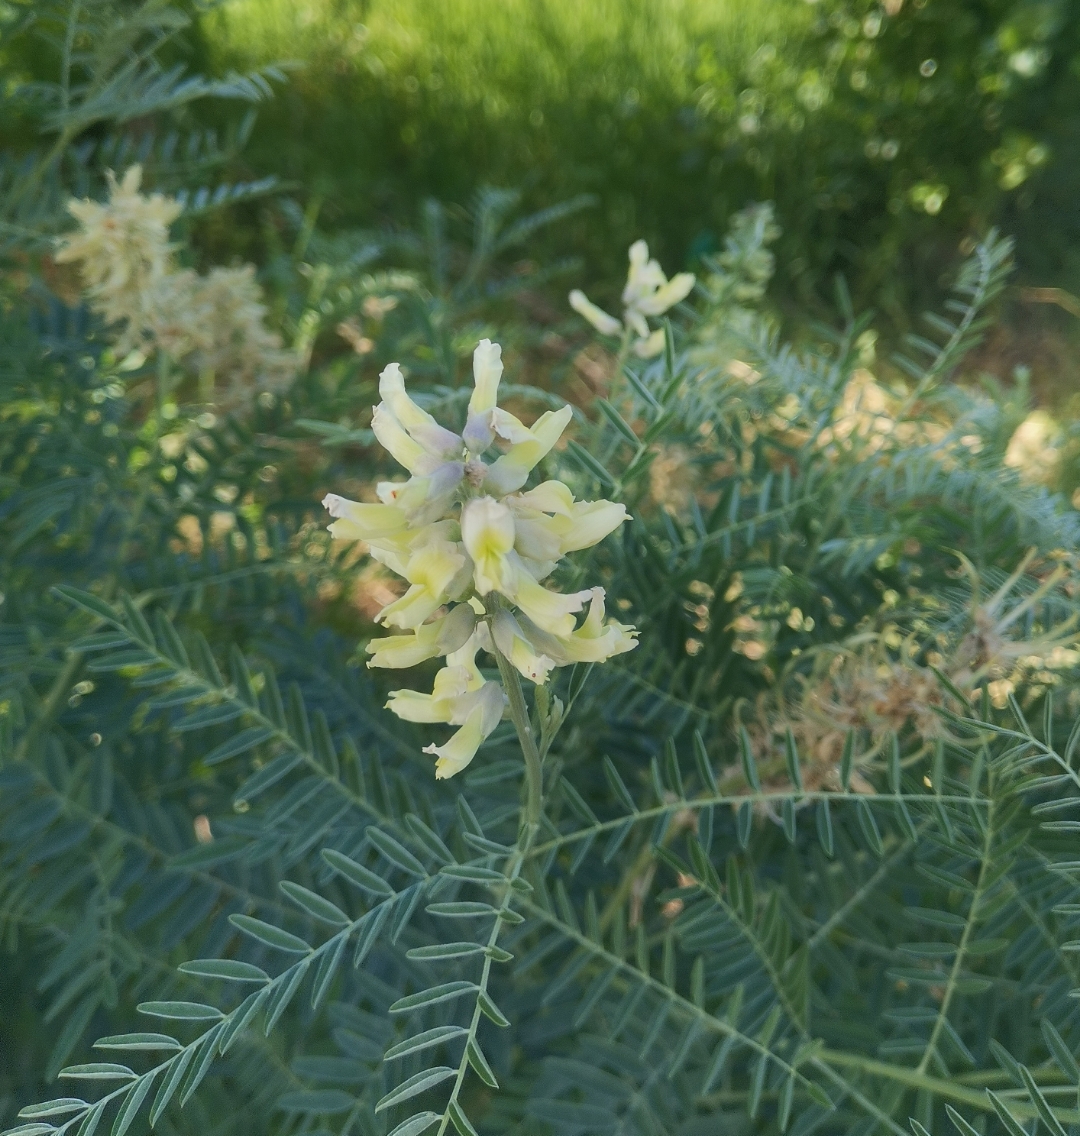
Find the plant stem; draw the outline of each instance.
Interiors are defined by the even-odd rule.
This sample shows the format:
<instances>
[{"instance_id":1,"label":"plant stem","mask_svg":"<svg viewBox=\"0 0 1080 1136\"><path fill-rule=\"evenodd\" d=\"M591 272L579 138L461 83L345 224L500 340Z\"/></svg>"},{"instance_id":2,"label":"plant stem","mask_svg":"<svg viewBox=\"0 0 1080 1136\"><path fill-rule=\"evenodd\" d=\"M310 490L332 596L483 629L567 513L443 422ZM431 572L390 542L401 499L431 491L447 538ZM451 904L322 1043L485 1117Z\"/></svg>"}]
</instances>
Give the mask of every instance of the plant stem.
<instances>
[{"instance_id":1,"label":"plant stem","mask_svg":"<svg viewBox=\"0 0 1080 1136\"><path fill-rule=\"evenodd\" d=\"M526 775L526 803L524 813L524 825L530 833L529 844L539 824L542 807L542 765L518 673L492 642L503 685L508 697L511 718L515 726L525 763Z\"/></svg>"},{"instance_id":2,"label":"plant stem","mask_svg":"<svg viewBox=\"0 0 1080 1136\"><path fill-rule=\"evenodd\" d=\"M868 1075L901 1084L916 1091L924 1091L940 1099L949 1100L986 1111L992 1111L992 1104L982 1086L962 1084L954 1078L947 1080L890 1062L884 1062L858 1054L823 1049L811 1063L818 1068L833 1066L856 1069ZM1026 1120L1038 1115L1038 1108L1029 1102L1009 1098L1009 1108L1019 1119ZM1075 1123L1080 1117L1080 1111L1055 1107L1054 1112L1063 1123ZM1047 1081L1058 1083L1059 1069L1045 1070ZM992 1069L987 1075L995 1079L998 1071ZM1039 1083L1043 1082L1044 1069L1039 1069Z\"/></svg>"},{"instance_id":3,"label":"plant stem","mask_svg":"<svg viewBox=\"0 0 1080 1136\"><path fill-rule=\"evenodd\" d=\"M503 916L509 910L513 891L512 883L519 875L538 831L542 807L542 765L518 673L497 648L492 637L491 649L497 661L503 686L507 693L511 713L526 765L526 798L522 808L522 818L516 846L503 869L507 884L487 942L487 948L494 948L504 923ZM436 1136L445 1136L452 1123L452 1108L456 1107L469 1065L469 1047L474 1043L483 1012L479 994L467 1032L466 1047L461 1057L448 1103L442 1115ZM486 995L490 980L493 960L491 954L487 952L478 986L481 995Z\"/></svg>"},{"instance_id":4,"label":"plant stem","mask_svg":"<svg viewBox=\"0 0 1080 1136\"><path fill-rule=\"evenodd\" d=\"M164 410L169 388L169 359L167 353L159 347L157 360L156 385L157 432L159 437L164 432Z\"/></svg>"}]
</instances>

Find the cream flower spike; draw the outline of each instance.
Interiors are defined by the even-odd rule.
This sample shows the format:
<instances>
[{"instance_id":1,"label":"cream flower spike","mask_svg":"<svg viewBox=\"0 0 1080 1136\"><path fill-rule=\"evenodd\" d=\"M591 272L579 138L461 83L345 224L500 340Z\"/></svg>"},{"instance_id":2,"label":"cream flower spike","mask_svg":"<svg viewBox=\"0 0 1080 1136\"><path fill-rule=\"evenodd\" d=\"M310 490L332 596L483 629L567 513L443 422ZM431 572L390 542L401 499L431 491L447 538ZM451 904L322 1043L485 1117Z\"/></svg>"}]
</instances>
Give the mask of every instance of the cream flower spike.
<instances>
[{"instance_id":1,"label":"cream flower spike","mask_svg":"<svg viewBox=\"0 0 1080 1136\"><path fill-rule=\"evenodd\" d=\"M537 465L553 449L573 414L570 407L544 413L529 427L496 404L503 367L500 345L483 339L473 354L474 384L462 435L444 427L408 395L400 366L391 363L380 375L380 404L374 409L373 429L380 444L412 475L405 481L379 483L374 489L379 502L355 502L331 493L322 501L333 520L329 528L333 539L365 542L370 556L404 579L408 587L376 616L376 622L399 631L368 643L369 666L400 669L445 656L430 695L410 689L391 692L387 707L404 720L458 727L447 743L424 748L436 757L435 777L448 778L465 768L502 718L508 700L502 682L484 677L475 662L479 651L495 657L517 683L515 671L537 685L545 685L554 669L580 662L598 662L636 646L634 629L605 619L603 589L591 588L564 595L543 583L567 553L594 546L630 518L621 502L575 500L568 486L552 479L524 488Z\"/></svg>"},{"instance_id":2,"label":"cream flower spike","mask_svg":"<svg viewBox=\"0 0 1080 1136\"><path fill-rule=\"evenodd\" d=\"M106 175L110 194L107 204L87 200L70 200L67 211L79 222L80 229L61 238L54 259L60 263L77 262L87 294L107 323L125 325L117 350L125 353L138 345L146 324L151 321L157 289L173 272L169 227L182 211L181 202L158 193L147 195L139 193L143 169L133 164L118 182L111 170Z\"/></svg>"},{"instance_id":3,"label":"cream flower spike","mask_svg":"<svg viewBox=\"0 0 1080 1136\"><path fill-rule=\"evenodd\" d=\"M636 336L631 349L641 358L652 358L663 350L664 335L662 329L650 330L646 317L658 317L686 298L693 289L696 279L693 273L680 273L668 280L657 260L650 258L646 241L638 240L629 249L630 268L622 296L624 307L623 320L618 320L591 302L581 290L574 289L569 295L569 304L602 335L614 337L626 333Z\"/></svg>"},{"instance_id":4,"label":"cream flower spike","mask_svg":"<svg viewBox=\"0 0 1080 1136\"><path fill-rule=\"evenodd\" d=\"M176 264L168 229L182 212L180 200L157 193L141 194L142 167L133 164L119 181L108 171L109 201L71 200L66 207L80 227L58 240L56 262L77 264L90 305L116 332L115 349L121 357L136 349L145 355L158 351L200 378L200 386L211 380L214 405L227 410L241 410L257 388L279 393L291 382L301 361L296 352L283 348L280 337L264 325L267 311L253 265L213 268L204 276Z\"/></svg>"}]
</instances>

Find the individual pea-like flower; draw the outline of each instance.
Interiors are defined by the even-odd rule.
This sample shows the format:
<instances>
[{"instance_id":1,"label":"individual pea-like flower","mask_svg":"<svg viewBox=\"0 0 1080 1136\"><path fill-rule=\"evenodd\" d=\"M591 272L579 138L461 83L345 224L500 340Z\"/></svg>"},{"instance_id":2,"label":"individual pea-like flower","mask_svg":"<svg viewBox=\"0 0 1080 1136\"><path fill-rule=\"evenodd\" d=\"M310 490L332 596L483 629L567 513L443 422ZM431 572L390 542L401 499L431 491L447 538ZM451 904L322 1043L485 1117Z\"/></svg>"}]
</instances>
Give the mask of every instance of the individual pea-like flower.
<instances>
[{"instance_id":1,"label":"individual pea-like flower","mask_svg":"<svg viewBox=\"0 0 1080 1136\"><path fill-rule=\"evenodd\" d=\"M322 502L334 519L329 528L334 539L365 541L371 556L407 581L407 591L380 611L375 621L401 631L369 642L370 666L406 668L436 657L446 657L430 695L410 690L393 691L386 706L404 720L448 724L459 728L444 745L424 748L436 756L435 777L448 778L466 767L502 718L507 699L500 682L484 678L475 661L478 652L499 653L523 676L542 686L554 668L581 662L600 662L636 647L635 629L605 618L604 588L592 588L564 595L544 585L566 554L596 545L629 518L622 503L575 500L568 486L552 479L525 490L530 474L556 443L573 414L569 407L543 414L529 427L496 404L502 368L501 347L484 339L473 355L474 385L461 435L441 425L408 395L400 366L392 362L381 374L372 428L380 444L411 474L406 481L379 483L376 502L355 502L330 493ZM576 616L589 605L580 625Z\"/></svg>"},{"instance_id":2,"label":"individual pea-like flower","mask_svg":"<svg viewBox=\"0 0 1080 1136\"><path fill-rule=\"evenodd\" d=\"M584 293L576 289L569 294L569 304L602 335L619 336L628 331L637 337L632 344L633 351L641 358L652 358L663 350L664 329L649 330L648 317L658 317L687 297L695 285L695 274L681 272L668 280L657 260L649 257L648 246L644 240L637 240L629 249L629 272L622 296L624 311L621 322L590 301Z\"/></svg>"}]
</instances>

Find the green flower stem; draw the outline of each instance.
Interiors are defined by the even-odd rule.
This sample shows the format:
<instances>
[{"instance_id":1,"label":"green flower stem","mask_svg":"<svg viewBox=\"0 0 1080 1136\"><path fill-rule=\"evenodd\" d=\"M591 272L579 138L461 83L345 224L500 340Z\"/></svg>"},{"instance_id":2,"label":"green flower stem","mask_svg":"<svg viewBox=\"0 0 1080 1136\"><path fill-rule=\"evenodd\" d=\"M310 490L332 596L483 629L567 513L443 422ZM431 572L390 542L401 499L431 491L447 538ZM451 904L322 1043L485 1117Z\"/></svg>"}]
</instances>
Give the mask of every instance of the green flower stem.
<instances>
[{"instance_id":1,"label":"green flower stem","mask_svg":"<svg viewBox=\"0 0 1080 1136\"><path fill-rule=\"evenodd\" d=\"M503 686L508 696L511 718L515 726L525 762L526 774L526 803L524 813L524 826L530 833L528 844L539 825L542 807L542 763L518 673L492 642Z\"/></svg>"},{"instance_id":2,"label":"green flower stem","mask_svg":"<svg viewBox=\"0 0 1080 1136\"><path fill-rule=\"evenodd\" d=\"M513 891L512 883L519 875L539 825L525 822L521 827L517 847L509 858L504 869L507 885L487 941L488 952L485 957L478 986L478 994L466 1037L466 1042L447 1104L442 1115L436 1136L445 1136L451 1125L460 1132L453 1118L452 1110L459 1107L458 1102L469 1065L469 1049L475 1042L483 1013L480 996L486 996L490 980L493 961L490 949L495 947L504 924L504 917L510 908ZM523 812L527 815L531 799L531 793Z\"/></svg>"},{"instance_id":3,"label":"green flower stem","mask_svg":"<svg viewBox=\"0 0 1080 1136\"><path fill-rule=\"evenodd\" d=\"M156 399L157 421L156 425L158 436L162 434L164 427L164 410L169 390L170 381L169 364L169 358L166 352L159 348L157 355L156 384Z\"/></svg>"},{"instance_id":4,"label":"green flower stem","mask_svg":"<svg viewBox=\"0 0 1080 1136\"><path fill-rule=\"evenodd\" d=\"M623 369L629 358L634 333L629 326L624 326L619 349L616 359L615 370L616 379L621 378Z\"/></svg>"},{"instance_id":5,"label":"green flower stem","mask_svg":"<svg viewBox=\"0 0 1080 1136\"><path fill-rule=\"evenodd\" d=\"M487 942L487 948L494 948L504 924L504 916L510 908L513 891L512 883L519 875L538 831L542 807L542 764L518 673L497 648L492 639L492 649L498 665L503 686L507 693L512 719L516 729L526 766L526 794L517 844L504 869L507 884ZM445 1136L452 1124L457 1129L452 1110L459 1108L458 1101L469 1065L469 1047L474 1044L482 1016L481 996L486 994L490 980L493 958L489 952L485 958L478 986L479 992L467 1032L465 1049L462 1054L447 1105L442 1114L436 1136Z\"/></svg>"}]
</instances>

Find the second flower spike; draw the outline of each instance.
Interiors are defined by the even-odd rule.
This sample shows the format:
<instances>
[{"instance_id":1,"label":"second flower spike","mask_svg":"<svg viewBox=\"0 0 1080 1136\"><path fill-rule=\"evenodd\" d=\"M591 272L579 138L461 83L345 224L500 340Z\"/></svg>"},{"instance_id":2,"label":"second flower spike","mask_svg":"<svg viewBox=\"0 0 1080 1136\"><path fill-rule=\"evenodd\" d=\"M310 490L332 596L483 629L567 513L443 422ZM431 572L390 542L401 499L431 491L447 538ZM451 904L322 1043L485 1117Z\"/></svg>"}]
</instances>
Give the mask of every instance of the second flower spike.
<instances>
[{"instance_id":1,"label":"second flower spike","mask_svg":"<svg viewBox=\"0 0 1080 1136\"><path fill-rule=\"evenodd\" d=\"M623 320L618 320L590 301L582 290L576 289L569 294L569 304L601 334L612 337L625 334L634 336L631 346L635 354L643 358L653 358L663 350L664 334L662 329L651 330L646 317L659 317L686 298L693 289L696 277L690 273L680 273L668 280L657 260L651 257L645 240L637 240L629 249L629 271L622 295L624 307Z\"/></svg>"}]
</instances>

